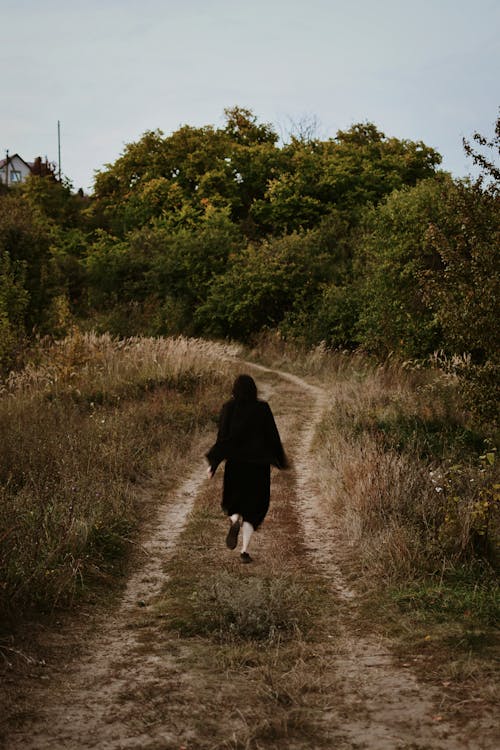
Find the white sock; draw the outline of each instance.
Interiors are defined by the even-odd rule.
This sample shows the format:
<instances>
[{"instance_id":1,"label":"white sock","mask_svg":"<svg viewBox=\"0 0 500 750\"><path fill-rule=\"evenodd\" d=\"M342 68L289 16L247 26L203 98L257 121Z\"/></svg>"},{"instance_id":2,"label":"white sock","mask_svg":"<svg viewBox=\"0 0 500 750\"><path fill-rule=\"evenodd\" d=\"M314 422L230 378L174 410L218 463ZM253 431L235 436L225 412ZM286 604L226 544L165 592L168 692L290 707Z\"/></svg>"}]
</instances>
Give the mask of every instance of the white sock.
<instances>
[{"instance_id":1,"label":"white sock","mask_svg":"<svg viewBox=\"0 0 500 750\"><path fill-rule=\"evenodd\" d=\"M233 524L237 522L240 518L239 514L234 514L230 516L231 521Z\"/></svg>"},{"instance_id":2,"label":"white sock","mask_svg":"<svg viewBox=\"0 0 500 750\"><path fill-rule=\"evenodd\" d=\"M242 547L241 552L243 553L247 552L247 549L252 535L254 531L253 525L248 522L244 521L243 523L242 540Z\"/></svg>"}]
</instances>

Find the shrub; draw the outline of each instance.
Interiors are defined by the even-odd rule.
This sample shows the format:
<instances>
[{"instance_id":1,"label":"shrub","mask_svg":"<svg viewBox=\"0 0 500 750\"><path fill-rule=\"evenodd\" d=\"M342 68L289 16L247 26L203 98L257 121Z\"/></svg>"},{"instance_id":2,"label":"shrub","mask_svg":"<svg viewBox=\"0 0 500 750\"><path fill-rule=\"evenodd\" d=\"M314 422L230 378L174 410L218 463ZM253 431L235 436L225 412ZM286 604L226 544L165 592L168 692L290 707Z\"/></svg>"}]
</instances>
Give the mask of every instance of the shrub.
<instances>
[{"instance_id":1,"label":"shrub","mask_svg":"<svg viewBox=\"0 0 500 750\"><path fill-rule=\"evenodd\" d=\"M179 631L183 635L191 636L200 635L214 637L218 643L229 643L236 640L262 640L271 641L291 637L300 628L306 627L308 619L307 606L308 595L304 588L291 577L255 578L240 579L229 573L221 573L205 580L189 594L189 598L180 605L178 597L168 608L167 619L168 626Z\"/></svg>"}]
</instances>

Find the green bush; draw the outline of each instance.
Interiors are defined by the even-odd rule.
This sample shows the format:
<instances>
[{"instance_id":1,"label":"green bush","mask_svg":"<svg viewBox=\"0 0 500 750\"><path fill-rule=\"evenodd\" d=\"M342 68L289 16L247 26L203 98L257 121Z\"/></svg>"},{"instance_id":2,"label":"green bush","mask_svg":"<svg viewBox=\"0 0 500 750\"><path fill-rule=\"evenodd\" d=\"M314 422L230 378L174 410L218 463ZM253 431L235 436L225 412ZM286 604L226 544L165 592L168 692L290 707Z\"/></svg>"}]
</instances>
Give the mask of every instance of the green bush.
<instances>
[{"instance_id":1,"label":"green bush","mask_svg":"<svg viewBox=\"0 0 500 750\"><path fill-rule=\"evenodd\" d=\"M206 302L199 307L196 313L196 322L200 329L213 335L233 337L244 340L263 329L277 327L289 316L307 309L316 298L321 287L331 274L332 257L322 243L318 231L294 234L267 241L259 245L250 244L244 251L230 259L227 271L215 278L210 286Z\"/></svg>"},{"instance_id":2,"label":"green bush","mask_svg":"<svg viewBox=\"0 0 500 750\"><path fill-rule=\"evenodd\" d=\"M413 188L396 191L382 204L367 213L363 233L357 253L357 266L355 270L360 286L360 315L358 323L359 342L368 349L382 355L394 352L409 358L424 357L440 347L442 342L440 326L428 304L423 292L422 275L427 270L440 267L439 257L427 241L427 233L431 223L438 225L444 218L445 209L442 204L443 189L448 181L446 177L424 180Z\"/></svg>"}]
</instances>

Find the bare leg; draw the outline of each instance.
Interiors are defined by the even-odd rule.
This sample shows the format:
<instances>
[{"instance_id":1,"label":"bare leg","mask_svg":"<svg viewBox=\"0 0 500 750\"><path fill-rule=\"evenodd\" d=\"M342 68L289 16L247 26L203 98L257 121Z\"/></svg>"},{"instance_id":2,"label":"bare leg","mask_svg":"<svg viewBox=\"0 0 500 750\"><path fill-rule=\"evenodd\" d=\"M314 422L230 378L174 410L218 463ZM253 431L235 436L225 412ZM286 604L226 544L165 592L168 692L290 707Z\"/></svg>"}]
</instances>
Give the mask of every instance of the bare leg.
<instances>
[{"instance_id":1,"label":"bare leg","mask_svg":"<svg viewBox=\"0 0 500 750\"><path fill-rule=\"evenodd\" d=\"M253 525L246 521L243 522L242 537L242 546L241 553L247 553L249 543L254 531Z\"/></svg>"}]
</instances>

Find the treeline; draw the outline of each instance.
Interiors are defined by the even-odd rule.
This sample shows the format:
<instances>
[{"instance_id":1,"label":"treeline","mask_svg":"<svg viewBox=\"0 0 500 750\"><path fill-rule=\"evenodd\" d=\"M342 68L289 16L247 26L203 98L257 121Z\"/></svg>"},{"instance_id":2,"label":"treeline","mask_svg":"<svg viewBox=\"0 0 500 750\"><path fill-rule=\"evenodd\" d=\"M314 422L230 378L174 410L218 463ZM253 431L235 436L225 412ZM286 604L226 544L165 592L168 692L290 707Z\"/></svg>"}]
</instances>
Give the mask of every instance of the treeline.
<instances>
[{"instance_id":1,"label":"treeline","mask_svg":"<svg viewBox=\"0 0 500 750\"><path fill-rule=\"evenodd\" d=\"M499 175L494 162L500 146L500 118L492 140L476 134L466 149L483 174L476 182L455 180L439 169L441 156L423 143L387 137L372 123L358 124L325 141L301 127L282 145L272 125L259 123L251 111L235 108L226 110L223 128L184 126L166 138L161 131L148 132L138 141L127 146L120 158L97 173L92 198L76 193L47 174L0 194L0 363L4 370L14 365L25 340L34 334L61 335L75 323L119 335L180 333L248 340L263 330L277 330L282 337L311 345L323 342L330 348L363 349L384 358L391 353L409 360L424 360L436 352L463 377L470 400L487 418L493 415L498 396L498 252L500 232Z\"/></svg>"}]
</instances>

